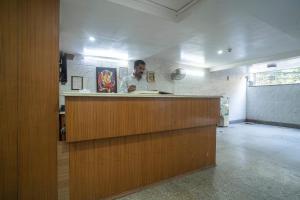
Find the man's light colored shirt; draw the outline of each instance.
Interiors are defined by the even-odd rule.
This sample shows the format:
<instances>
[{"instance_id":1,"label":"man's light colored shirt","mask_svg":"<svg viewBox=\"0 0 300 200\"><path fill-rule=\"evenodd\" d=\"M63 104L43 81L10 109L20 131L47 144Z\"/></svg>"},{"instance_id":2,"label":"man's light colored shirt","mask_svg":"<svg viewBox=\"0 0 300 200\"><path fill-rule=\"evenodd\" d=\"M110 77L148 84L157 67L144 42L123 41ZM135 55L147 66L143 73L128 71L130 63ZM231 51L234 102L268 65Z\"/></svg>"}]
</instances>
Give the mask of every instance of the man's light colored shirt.
<instances>
[{"instance_id":1,"label":"man's light colored shirt","mask_svg":"<svg viewBox=\"0 0 300 200\"><path fill-rule=\"evenodd\" d=\"M128 87L131 85L135 85L136 87L136 91L145 91L149 90L148 83L146 80L146 79L143 75L142 78L140 80L136 80L138 79L132 74L132 75L126 77L122 80L120 88L120 92L127 93L128 91Z\"/></svg>"}]
</instances>

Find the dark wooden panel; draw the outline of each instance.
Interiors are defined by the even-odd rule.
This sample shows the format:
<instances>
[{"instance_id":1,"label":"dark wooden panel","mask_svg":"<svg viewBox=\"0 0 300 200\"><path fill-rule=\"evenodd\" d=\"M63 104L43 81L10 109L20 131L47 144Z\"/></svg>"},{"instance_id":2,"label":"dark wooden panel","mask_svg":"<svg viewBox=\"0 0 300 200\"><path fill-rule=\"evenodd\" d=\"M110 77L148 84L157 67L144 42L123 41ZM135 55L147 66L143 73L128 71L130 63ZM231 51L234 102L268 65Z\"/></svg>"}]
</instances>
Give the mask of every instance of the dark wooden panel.
<instances>
[{"instance_id":1,"label":"dark wooden panel","mask_svg":"<svg viewBox=\"0 0 300 200\"><path fill-rule=\"evenodd\" d=\"M19 120L18 159L19 163L19 183L18 187L19 193L19 199L26 199L35 200L48 199L50 200L57 199L57 153L58 113L58 62L59 58L58 39L59 0L26 0L18 2L20 19L19 20L19 38L18 59L19 66L18 75L19 99L18 97Z\"/></svg>"},{"instance_id":2,"label":"dark wooden panel","mask_svg":"<svg viewBox=\"0 0 300 200\"><path fill-rule=\"evenodd\" d=\"M180 130L156 133L130 136L88 141L84 142L69 143L70 147L70 196L72 200L92 200L111 196L156 182L171 177L202 168L215 165L215 148L216 142L215 138L216 126L210 126L208 127L202 127Z\"/></svg>"},{"instance_id":3,"label":"dark wooden panel","mask_svg":"<svg viewBox=\"0 0 300 200\"><path fill-rule=\"evenodd\" d=\"M113 137L163 131L210 125L216 125L219 114L219 98L136 98L92 97L66 97L66 117L67 139L69 142L86 140Z\"/></svg>"},{"instance_id":4,"label":"dark wooden panel","mask_svg":"<svg viewBox=\"0 0 300 200\"><path fill-rule=\"evenodd\" d=\"M17 199L17 125L18 121L17 110L17 94L18 90L17 85L17 68L18 63L16 57L17 52L16 51L18 45L17 36L18 32L16 11L17 11L17 0L0 0L0 53L1 57L0 62L0 199L5 199L13 200Z\"/></svg>"}]
</instances>

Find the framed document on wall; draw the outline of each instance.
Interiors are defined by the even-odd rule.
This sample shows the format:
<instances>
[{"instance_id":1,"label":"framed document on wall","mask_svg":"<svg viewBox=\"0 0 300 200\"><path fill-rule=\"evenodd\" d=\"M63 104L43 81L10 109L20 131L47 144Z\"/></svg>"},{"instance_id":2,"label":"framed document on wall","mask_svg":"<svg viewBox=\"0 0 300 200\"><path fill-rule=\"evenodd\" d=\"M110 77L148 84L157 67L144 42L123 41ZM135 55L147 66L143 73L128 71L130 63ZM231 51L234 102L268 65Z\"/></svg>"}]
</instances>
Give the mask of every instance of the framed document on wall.
<instances>
[{"instance_id":1,"label":"framed document on wall","mask_svg":"<svg viewBox=\"0 0 300 200\"><path fill-rule=\"evenodd\" d=\"M155 72L153 71L148 71L147 74L147 82L155 82Z\"/></svg>"},{"instance_id":2,"label":"framed document on wall","mask_svg":"<svg viewBox=\"0 0 300 200\"><path fill-rule=\"evenodd\" d=\"M97 88L97 92L108 93L117 93L117 77L116 68L111 68L97 67L96 70Z\"/></svg>"},{"instance_id":3,"label":"framed document on wall","mask_svg":"<svg viewBox=\"0 0 300 200\"><path fill-rule=\"evenodd\" d=\"M71 76L71 89L74 90L82 90L83 88L83 77L81 76Z\"/></svg>"}]
</instances>

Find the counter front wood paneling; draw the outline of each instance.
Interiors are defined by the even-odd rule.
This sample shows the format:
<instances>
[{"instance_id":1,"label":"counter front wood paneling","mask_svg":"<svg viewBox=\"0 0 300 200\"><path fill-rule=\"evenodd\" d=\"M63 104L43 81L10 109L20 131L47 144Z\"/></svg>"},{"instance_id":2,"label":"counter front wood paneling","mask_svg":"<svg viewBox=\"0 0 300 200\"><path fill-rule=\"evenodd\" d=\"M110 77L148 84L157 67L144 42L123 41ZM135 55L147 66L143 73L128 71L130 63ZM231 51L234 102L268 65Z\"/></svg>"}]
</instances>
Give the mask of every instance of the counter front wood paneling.
<instances>
[{"instance_id":1,"label":"counter front wood paneling","mask_svg":"<svg viewBox=\"0 0 300 200\"><path fill-rule=\"evenodd\" d=\"M64 141L59 141L57 144L57 161L58 181L58 200L70 200L69 195L69 144Z\"/></svg>"},{"instance_id":2,"label":"counter front wood paneling","mask_svg":"<svg viewBox=\"0 0 300 200\"><path fill-rule=\"evenodd\" d=\"M191 171L202 168L215 165L215 153L216 149L215 126L209 126L164 132L130 136L88 141L84 142L69 143L70 147L70 199L75 200L94 200L118 194L150 184L171 177Z\"/></svg>"},{"instance_id":3,"label":"counter front wood paneling","mask_svg":"<svg viewBox=\"0 0 300 200\"><path fill-rule=\"evenodd\" d=\"M70 142L106 138L147 133L174 130L201 126L216 125L219 114L219 98L121 98L99 97L66 97L66 107L67 141Z\"/></svg>"},{"instance_id":4,"label":"counter front wood paneling","mask_svg":"<svg viewBox=\"0 0 300 200\"><path fill-rule=\"evenodd\" d=\"M94 200L109 197L145 186L159 181L195 170L215 165L216 141L216 125L219 114L219 98L165 97L123 97L119 98L106 96L101 97L67 96L66 101L66 119L67 139L69 147L69 184L70 200Z\"/></svg>"}]
</instances>

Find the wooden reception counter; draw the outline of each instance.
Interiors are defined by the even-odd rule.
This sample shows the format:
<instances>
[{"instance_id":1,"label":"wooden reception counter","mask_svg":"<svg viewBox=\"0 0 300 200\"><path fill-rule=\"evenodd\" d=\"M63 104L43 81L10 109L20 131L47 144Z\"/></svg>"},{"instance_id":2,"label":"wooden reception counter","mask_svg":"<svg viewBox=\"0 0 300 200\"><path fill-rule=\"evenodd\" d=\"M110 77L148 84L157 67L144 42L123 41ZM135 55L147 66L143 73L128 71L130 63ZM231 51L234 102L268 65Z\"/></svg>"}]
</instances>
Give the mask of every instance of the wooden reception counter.
<instances>
[{"instance_id":1,"label":"wooden reception counter","mask_svg":"<svg viewBox=\"0 0 300 200\"><path fill-rule=\"evenodd\" d=\"M216 126L219 115L219 97L189 96L163 95L101 94L83 94L65 93L67 142L69 149L69 192L71 200L94 200L118 195L172 177L196 170L214 166L216 158Z\"/></svg>"}]
</instances>

